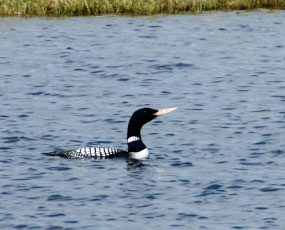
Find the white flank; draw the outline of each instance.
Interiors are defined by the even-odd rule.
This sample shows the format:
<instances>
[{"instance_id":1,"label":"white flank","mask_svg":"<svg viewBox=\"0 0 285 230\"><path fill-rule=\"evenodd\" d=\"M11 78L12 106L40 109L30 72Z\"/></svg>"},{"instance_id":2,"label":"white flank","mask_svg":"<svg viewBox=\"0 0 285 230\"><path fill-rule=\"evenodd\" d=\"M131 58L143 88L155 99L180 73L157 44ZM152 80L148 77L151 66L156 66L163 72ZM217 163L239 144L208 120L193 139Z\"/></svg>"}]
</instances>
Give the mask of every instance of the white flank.
<instances>
[{"instance_id":1,"label":"white flank","mask_svg":"<svg viewBox=\"0 0 285 230\"><path fill-rule=\"evenodd\" d=\"M154 113L155 116L160 116L168 113L173 111L177 109L177 107L175 107L171 108L159 109L158 112Z\"/></svg>"},{"instance_id":2,"label":"white flank","mask_svg":"<svg viewBox=\"0 0 285 230\"><path fill-rule=\"evenodd\" d=\"M130 152L130 157L134 159L140 160L146 158L149 154L149 152L147 148L144 149L138 152Z\"/></svg>"},{"instance_id":3,"label":"white flank","mask_svg":"<svg viewBox=\"0 0 285 230\"><path fill-rule=\"evenodd\" d=\"M100 148L100 152L103 157L105 156L105 153L104 148Z\"/></svg>"},{"instance_id":4,"label":"white flank","mask_svg":"<svg viewBox=\"0 0 285 230\"><path fill-rule=\"evenodd\" d=\"M91 154L94 155L95 153L95 149L93 148L91 148Z\"/></svg>"}]
</instances>

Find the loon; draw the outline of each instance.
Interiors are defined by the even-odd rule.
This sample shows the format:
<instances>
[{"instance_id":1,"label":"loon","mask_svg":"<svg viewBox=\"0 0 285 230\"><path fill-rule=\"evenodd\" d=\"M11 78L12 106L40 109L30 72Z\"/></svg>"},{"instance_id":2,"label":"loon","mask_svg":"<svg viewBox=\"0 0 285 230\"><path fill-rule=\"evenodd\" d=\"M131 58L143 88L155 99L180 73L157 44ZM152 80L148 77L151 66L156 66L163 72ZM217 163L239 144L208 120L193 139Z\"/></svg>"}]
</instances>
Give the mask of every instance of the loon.
<instances>
[{"instance_id":1,"label":"loon","mask_svg":"<svg viewBox=\"0 0 285 230\"><path fill-rule=\"evenodd\" d=\"M74 150L64 151L56 151L48 153L43 154L51 156L56 156L68 158L82 159L87 158L102 159L118 157L128 157L132 159L140 160L145 158L149 155L149 151L143 142L141 136L141 129L143 125L149 122L157 117L168 113L178 109L175 107L172 108L166 108L157 110L149 108L143 108L138 110L133 113L129 121L128 127L127 136L128 151L123 150L114 148L104 147L96 146L98 147L87 147L81 148Z\"/></svg>"}]
</instances>

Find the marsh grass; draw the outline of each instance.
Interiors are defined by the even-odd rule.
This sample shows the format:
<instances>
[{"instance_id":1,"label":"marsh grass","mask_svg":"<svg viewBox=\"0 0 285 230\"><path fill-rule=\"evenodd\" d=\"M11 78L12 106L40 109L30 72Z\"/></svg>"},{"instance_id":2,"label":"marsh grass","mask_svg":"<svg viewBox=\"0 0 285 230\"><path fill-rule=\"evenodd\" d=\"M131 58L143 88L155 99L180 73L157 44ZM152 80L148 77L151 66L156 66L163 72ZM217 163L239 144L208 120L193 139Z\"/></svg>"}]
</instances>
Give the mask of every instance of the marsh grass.
<instances>
[{"instance_id":1,"label":"marsh grass","mask_svg":"<svg viewBox=\"0 0 285 230\"><path fill-rule=\"evenodd\" d=\"M285 0L0 0L0 15L5 16L19 15L20 16L65 16L88 15L115 14L143 15L162 14L174 14L190 12L197 13L210 10L250 10L259 8L280 9L285 9Z\"/></svg>"}]
</instances>

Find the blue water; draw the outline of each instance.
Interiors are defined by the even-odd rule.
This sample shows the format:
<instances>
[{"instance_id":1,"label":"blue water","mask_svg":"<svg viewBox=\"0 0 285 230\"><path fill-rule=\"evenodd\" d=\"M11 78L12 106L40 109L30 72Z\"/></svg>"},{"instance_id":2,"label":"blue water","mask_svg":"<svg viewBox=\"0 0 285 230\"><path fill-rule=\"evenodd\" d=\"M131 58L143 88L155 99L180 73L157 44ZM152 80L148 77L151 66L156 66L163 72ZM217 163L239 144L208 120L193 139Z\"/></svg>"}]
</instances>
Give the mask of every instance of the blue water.
<instances>
[{"instance_id":1,"label":"blue water","mask_svg":"<svg viewBox=\"0 0 285 230\"><path fill-rule=\"evenodd\" d=\"M285 60L285 11L272 12L258 11L252 12L213 13L198 15L142 17L118 17L114 16L63 18L0 18L0 229L212 229L222 230L233 229L274 229L283 230L285 225ZM102 160L70 160L45 156L41 153L61 149L70 149L93 145L109 146L126 149L126 132L129 116L137 109L143 107L161 108L178 106L177 111L156 119L143 128L143 139L150 151L150 157L140 164L131 164L124 159Z\"/></svg>"}]
</instances>

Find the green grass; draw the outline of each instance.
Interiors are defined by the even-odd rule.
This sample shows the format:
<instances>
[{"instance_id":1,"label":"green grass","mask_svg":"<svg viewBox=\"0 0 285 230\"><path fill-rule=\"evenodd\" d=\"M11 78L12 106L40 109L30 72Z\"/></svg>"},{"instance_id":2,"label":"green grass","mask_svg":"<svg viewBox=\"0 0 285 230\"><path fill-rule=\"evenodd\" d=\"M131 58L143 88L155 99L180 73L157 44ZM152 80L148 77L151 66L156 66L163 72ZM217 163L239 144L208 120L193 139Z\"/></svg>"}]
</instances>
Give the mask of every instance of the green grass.
<instances>
[{"instance_id":1,"label":"green grass","mask_svg":"<svg viewBox=\"0 0 285 230\"><path fill-rule=\"evenodd\" d=\"M232 10L249 10L261 8L276 9L285 9L285 0L0 0L0 16L12 16L16 15L21 16L65 16L88 15L117 14L140 15L167 14L174 14L191 12L196 13L212 10L223 10L227 11Z\"/></svg>"}]
</instances>

